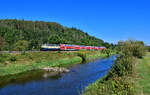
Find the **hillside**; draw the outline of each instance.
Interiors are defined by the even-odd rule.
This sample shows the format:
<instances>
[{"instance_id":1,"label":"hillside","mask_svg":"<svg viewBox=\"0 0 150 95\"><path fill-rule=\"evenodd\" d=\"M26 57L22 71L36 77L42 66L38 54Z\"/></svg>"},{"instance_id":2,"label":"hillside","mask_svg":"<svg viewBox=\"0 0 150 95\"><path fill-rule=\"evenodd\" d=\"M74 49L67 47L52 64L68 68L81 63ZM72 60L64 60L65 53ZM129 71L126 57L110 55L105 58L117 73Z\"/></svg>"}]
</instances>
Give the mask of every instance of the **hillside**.
<instances>
[{"instance_id":1,"label":"hillside","mask_svg":"<svg viewBox=\"0 0 150 95\"><path fill-rule=\"evenodd\" d=\"M0 38L1 40L0 45L0 49L3 50L15 50L18 45L23 46L25 46L26 50L38 50L42 44L47 43L55 43L59 44L60 43L70 44L87 45L100 46L104 46L108 45L108 43L104 43L104 41L95 37L91 36L84 32L80 30L75 28L71 28L65 27L55 22L51 22L35 21L28 21L12 19L7 19L3 20L0 20Z\"/></svg>"}]
</instances>

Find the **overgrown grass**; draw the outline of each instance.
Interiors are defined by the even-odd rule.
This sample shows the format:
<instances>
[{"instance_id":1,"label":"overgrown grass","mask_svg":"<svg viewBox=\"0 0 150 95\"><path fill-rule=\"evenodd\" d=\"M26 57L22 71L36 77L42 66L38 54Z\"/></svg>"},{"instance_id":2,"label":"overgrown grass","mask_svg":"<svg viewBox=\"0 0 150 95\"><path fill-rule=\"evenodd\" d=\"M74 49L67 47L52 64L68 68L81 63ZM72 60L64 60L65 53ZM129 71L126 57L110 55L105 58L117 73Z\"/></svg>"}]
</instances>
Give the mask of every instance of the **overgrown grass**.
<instances>
[{"instance_id":1,"label":"overgrown grass","mask_svg":"<svg viewBox=\"0 0 150 95\"><path fill-rule=\"evenodd\" d=\"M137 72L137 77L135 81L136 81L137 91L137 95L150 95L150 53L146 53L148 54L143 58L141 59L139 64L136 66Z\"/></svg>"},{"instance_id":2,"label":"overgrown grass","mask_svg":"<svg viewBox=\"0 0 150 95\"><path fill-rule=\"evenodd\" d=\"M80 51L78 52L37 52L31 53L13 54L4 54L0 56L1 60L0 58L0 76L3 76L16 74L27 71L31 70L40 69L44 67L49 67L47 66L56 67L62 67L66 66L70 64L81 63L83 60L84 59L86 60L92 58L103 57L107 55L102 53L98 51ZM85 55L83 56L78 56L80 55Z\"/></svg>"},{"instance_id":3,"label":"overgrown grass","mask_svg":"<svg viewBox=\"0 0 150 95\"><path fill-rule=\"evenodd\" d=\"M129 77L115 77L110 79L106 81L104 80L106 79L102 79L98 80L94 83L90 85L86 88L86 92L85 92L81 95L134 95L134 92L133 83L131 83L132 79Z\"/></svg>"},{"instance_id":4,"label":"overgrown grass","mask_svg":"<svg viewBox=\"0 0 150 95\"><path fill-rule=\"evenodd\" d=\"M107 53L104 53L99 51L95 52L96 51L90 51L93 53L83 51L79 51L78 53L77 51L77 55L81 57L83 61L90 61L92 59L103 58L108 56ZM113 54L112 52L111 54Z\"/></svg>"},{"instance_id":5,"label":"overgrown grass","mask_svg":"<svg viewBox=\"0 0 150 95\"><path fill-rule=\"evenodd\" d=\"M107 75L93 84L89 85L86 89L84 93L83 91L83 95L134 95L134 88L132 80L131 75L133 71L133 66L131 65L135 65L132 63L134 63L132 58L131 56L121 55L116 59L116 60L114 65L113 65L111 70L107 73Z\"/></svg>"}]
</instances>

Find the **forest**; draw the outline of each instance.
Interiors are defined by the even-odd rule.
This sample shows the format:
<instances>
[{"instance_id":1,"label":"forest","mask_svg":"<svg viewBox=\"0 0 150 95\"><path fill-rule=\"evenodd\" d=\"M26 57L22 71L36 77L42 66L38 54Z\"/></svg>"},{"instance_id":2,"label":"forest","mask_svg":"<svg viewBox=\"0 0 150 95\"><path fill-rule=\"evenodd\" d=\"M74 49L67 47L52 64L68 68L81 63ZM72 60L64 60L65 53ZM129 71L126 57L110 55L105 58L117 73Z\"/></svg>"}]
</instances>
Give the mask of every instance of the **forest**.
<instances>
[{"instance_id":1,"label":"forest","mask_svg":"<svg viewBox=\"0 0 150 95\"><path fill-rule=\"evenodd\" d=\"M13 19L1 19L0 22L0 50L10 51L13 50L19 51L26 50L39 50L42 44L47 44L45 43L54 44L72 44L81 45L100 46L104 46L108 48L109 47L113 45L106 42L93 36L91 36L87 33L82 31L82 30L72 27L71 28L63 26L58 23L54 22L35 21L29 21Z\"/></svg>"}]
</instances>

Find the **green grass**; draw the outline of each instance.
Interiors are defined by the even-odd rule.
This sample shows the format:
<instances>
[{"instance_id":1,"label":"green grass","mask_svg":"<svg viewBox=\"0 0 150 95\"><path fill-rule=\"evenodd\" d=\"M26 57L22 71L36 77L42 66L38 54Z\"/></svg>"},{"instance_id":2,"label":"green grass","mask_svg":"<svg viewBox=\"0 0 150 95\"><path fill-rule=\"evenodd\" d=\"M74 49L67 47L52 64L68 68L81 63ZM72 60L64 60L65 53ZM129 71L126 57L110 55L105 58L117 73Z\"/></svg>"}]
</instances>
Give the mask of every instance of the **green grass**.
<instances>
[{"instance_id":1,"label":"green grass","mask_svg":"<svg viewBox=\"0 0 150 95\"><path fill-rule=\"evenodd\" d=\"M135 95L133 94L134 92L134 88L132 87L131 80L129 77L116 77L111 79L110 79L106 81L103 80L103 78L99 80L98 80L94 83L90 85L87 87L86 88L85 92L82 93L82 95Z\"/></svg>"},{"instance_id":2,"label":"green grass","mask_svg":"<svg viewBox=\"0 0 150 95\"><path fill-rule=\"evenodd\" d=\"M92 57L92 59L99 58L99 57L103 58L107 56L107 54L103 54L99 53L99 54L88 55L87 58L88 59L90 60Z\"/></svg>"},{"instance_id":3,"label":"green grass","mask_svg":"<svg viewBox=\"0 0 150 95\"><path fill-rule=\"evenodd\" d=\"M50 66L53 67L63 67L68 65L71 64L81 63L83 58L80 56L78 56L78 53L82 53L86 55L87 56L85 56L87 60L100 57L105 57L108 55L104 54L103 54L97 51L81 51L77 52L36 52L32 53L18 54L4 54L2 59L2 56L1 58L2 60L0 64L0 76L3 76L12 75L28 71L32 70L41 69L41 68ZM16 60L14 61L12 61L12 57L14 60L14 56Z\"/></svg>"},{"instance_id":4,"label":"green grass","mask_svg":"<svg viewBox=\"0 0 150 95\"><path fill-rule=\"evenodd\" d=\"M77 57L70 58L66 58L57 60L49 61L45 62L47 61L43 62L45 61L37 63L25 64L12 64L6 67L0 67L0 76L11 75L16 74L27 71L32 70L41 69L41 68L50 66L53 67L61 67L67 64L79 63L83 61L82 60L80 57L76 56Z\"/></svg>"},{"instance_id":5,"label":"green grass","mask_svg":"<svg viewBox=\"0 0 150 95\"><path fill-rule=\"evenodd\" d=\"M146 53L148 54L143 58L141 59L139 64L138 64L136 68L137 70L137 77L135 81L136 81L137 91L138 94L139 92L139 95L150 95L150 53Z\"/></svg>"}]
</instances>

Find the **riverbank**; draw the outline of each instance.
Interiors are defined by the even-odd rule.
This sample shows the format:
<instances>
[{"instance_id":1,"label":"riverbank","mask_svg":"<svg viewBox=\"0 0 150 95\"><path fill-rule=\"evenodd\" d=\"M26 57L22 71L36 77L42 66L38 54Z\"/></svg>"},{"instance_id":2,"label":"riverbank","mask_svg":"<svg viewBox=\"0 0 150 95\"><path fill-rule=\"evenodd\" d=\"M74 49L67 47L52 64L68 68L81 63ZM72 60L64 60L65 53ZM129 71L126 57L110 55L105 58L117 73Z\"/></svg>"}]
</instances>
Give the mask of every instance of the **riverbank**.
<instances>
[{"instance_id":1,"label":"riverbank","mask_svg":"<svg viewBox=\"0 0 150 95\"><path fill-rule=\"evenodd\" d=\"M121 69L123 69L121 65L120 64L120 71L118 67L117 69L116 67L115 64L110 71L106 76L98 80L94 83L89 85L83 93L82 95L110 95L118 93L116 94L119 95L150 95L150 73L149 75L150 71L150 52L147 52L145 56L141 59L133 58L133 61L131 61L133 65L133 69L132 73L123 75L121 75L122 71L120 72ZM119 75L120 76L113 75L115 69L117 70ZM112 73L112 75L111 76L108 74ZM124 62L125 64L127 63L125 62ZM107 77L109 76L110 78ZM114 66L115 68L114 70Z\"/></svg>"},{"instance_id":2,"label":"riverbank","mask_svg":"<svg viewBox=\"0 0 150 95\"><path fill-rule=\"evenodd\" d=\"M102 54L101 52L97 51L80 51L78 52L37 52L31 53L13 54L3 54L0 60L0 77L5 76L17 74L28 71L32 70L41 69L45 67L65 67L70 64L74 64L81 63L83 60L84 59L80 56L77 55L80 53L84 54L86 58L85 59L87 60L96 58L101 57L105 57L108 55L106 54Z\"/></svg>"},{"instance_id":3,"label":"riverbank","mask_svg":"<svg viewBox=\"0 0 150 95\"><path fill-rule=\"evenodd\" d=\"M137 95L150 95L150 53L147 53L145 57L141 59L140 60L139 64L137 64L136 69L136 77L135 81L137 93Z\"/></svg>"},{"instance_id":4,"label":"riverbank","mask_svg":"<svg viewBox=\"0 0 150 95\"><path fill-rule=\"evenodd\" d=\"M82 95L136 95L134 94L135 92L133 80L133 72L134 74L135 63L137 63L137 59L131 56L123 55L119 55L121 56L118 56L111 68L109 72L102 78L98 79L95 83L93 83L86 87L85 91L83 91Z\"/></svg>"}]
</instances>

